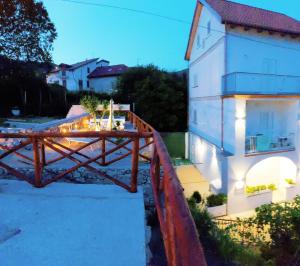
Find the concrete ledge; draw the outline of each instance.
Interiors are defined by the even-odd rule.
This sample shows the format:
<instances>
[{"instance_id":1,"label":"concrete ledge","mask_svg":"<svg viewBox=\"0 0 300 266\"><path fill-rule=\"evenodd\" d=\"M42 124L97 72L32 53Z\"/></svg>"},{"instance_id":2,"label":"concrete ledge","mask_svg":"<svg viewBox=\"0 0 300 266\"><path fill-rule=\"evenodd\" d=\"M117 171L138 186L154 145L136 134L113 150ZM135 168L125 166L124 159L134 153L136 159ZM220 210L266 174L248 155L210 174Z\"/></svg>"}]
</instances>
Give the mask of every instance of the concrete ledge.
<instances>
[{"instance_id":1,"label":"concrete ledge","mask_svg":"<svg viewBox=\"0 0 300 266\"><path fill-rule=\"evenodd\" d=\"M82 266L92 266L99 265L103 266L134 265L146 265L145 250L145 234L143 192L140 186L138 193L132 194L114 185L83 185L60 183L54 183L43 189L35 189L25 182L9 180L0 180L0 229L0 240L0 262L0 266L22 266L26 265L35 266Z\"/></svg>"}]
</instances>

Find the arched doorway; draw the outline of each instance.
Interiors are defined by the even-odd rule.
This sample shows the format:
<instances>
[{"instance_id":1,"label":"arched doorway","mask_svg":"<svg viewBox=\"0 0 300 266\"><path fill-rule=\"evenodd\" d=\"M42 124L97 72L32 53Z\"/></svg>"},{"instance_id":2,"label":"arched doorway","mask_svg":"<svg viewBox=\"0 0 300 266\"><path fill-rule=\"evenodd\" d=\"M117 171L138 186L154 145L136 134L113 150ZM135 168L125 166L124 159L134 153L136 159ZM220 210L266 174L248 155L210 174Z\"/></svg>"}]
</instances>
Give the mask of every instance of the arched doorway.
<instances>
[{"instance_id":1,"label":"arched doorway","mask_svg":"<svg viewBox=\"0 0 300 266\"><path fill-rule=\"evenodd\" d=\"M296 182L297 171L297 167L294 162L290 159L285 157L280 157L279 156L265 159L255 164L248 172L246 176L246 186L249 187L263 186L276 188L273 192L273 202L278 202L283 201L287 199L287 188L290 184Z\"/></svg>"}]
</instances>

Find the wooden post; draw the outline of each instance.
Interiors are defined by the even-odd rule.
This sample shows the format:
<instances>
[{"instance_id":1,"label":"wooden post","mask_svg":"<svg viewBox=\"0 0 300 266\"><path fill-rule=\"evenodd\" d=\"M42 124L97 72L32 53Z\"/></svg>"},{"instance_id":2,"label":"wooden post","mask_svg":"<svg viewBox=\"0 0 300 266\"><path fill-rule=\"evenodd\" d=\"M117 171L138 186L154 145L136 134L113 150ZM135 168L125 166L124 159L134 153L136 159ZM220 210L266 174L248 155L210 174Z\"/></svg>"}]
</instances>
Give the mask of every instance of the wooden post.
<instances>
[{"instance_id":1,"label":"wooden post","mask_svg":"<svg viewBox=\"0 0 300 266\"><path fill-rule=\"evenodd\" d=\"M137 181L138 171L139 153L139 138L135 138L133 142L132 153L132 166L131 183L131 191L132 193L136 193L137 191Z\"/></svg>"},{"instance_id":2,"label":"wooden post","mask_svg":"<svg viewBox=\"0 0 300 266\"><path fill-rule=\"evenodd\" d=\"M102 165L104 166L106 163L105 157L106 147L105 138L102 138L102 144L101 142L102 146L101 150L102 152Z\"/></svg>"},{"instance_id":3,"label":"wooden post","mask_svg":"<svg viewBox=\"0 0 300 266\"><path fill-rule=\"evenodd\" d=\"M46 166L46 157L45 150L45 146L42 142L41 145L41 151L42 165L43 167Z\"/></svg>"},{"instance_id":4,"label":"wooden post","mask_svg":"<svg viewBox=\"0 0 300 266\"><path fill-rule=\"evenodd\" d=\"M37 137L33 137L32 140L33 147L34 165L34 175L35 173L34 185L37 187L42 187L41 178L41 165L40 161L39 146L38 139Z\"/></svg>"}]
</instances>

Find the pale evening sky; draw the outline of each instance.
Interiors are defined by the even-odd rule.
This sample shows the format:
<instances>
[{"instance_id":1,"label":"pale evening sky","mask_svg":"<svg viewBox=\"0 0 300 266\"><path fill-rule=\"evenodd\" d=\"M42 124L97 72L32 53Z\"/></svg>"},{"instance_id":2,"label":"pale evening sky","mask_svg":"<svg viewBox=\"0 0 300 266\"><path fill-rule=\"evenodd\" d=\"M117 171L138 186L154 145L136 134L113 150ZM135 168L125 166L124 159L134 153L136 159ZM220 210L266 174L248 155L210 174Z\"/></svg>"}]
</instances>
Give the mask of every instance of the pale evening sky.
<instances>
[{"instance_id":1,"label":"pale evening sky","mask_svg":"<svg viewBox=\"0 0 300 266\"><path fill-rule=\"evenodd\" d=\"M51 19L56 25L58 36L54 44L53 59L55 63L66 63L70 64L90 58L97 57L107 59L113 64L124 64L131 66L138 64L148 64L152 63L167 70L180 70L187 67L187 63L184 59L185 52L194 10L196 4L196 0L100 0L43 0ZM234 0L237 2L271 10L286 14L300 20L300 0ZM125 8L141 10L185 21L182 23L144 14L119 9L97 6L97 4L111 5Z\"/></svg>"}]
</instances>

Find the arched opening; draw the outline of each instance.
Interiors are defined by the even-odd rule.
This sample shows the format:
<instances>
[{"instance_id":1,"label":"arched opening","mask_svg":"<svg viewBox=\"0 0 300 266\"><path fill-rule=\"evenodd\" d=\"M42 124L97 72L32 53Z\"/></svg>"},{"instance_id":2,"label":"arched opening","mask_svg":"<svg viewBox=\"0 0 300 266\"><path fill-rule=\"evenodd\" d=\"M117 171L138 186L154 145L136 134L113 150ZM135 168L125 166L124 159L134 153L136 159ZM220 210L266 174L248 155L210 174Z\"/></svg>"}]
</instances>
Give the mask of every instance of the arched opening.
<instances>
[{"instance_id":1,"label":"arched opening","mask_svg":"<svg viewBox=\"0 0 300 266\"><path fill-rule=\"evenodd\" d=\"M284 157L272 157L263 160L254 165L248 172L246 176L246 189L247 193L254 193L258 191L269 190L281 190L292 184L295 184L296 180L297 172L297 167L293 161L288 158Z\"/></svg>"}]
</instances>

